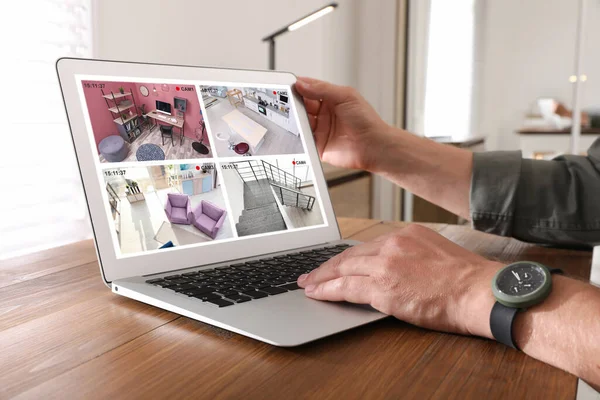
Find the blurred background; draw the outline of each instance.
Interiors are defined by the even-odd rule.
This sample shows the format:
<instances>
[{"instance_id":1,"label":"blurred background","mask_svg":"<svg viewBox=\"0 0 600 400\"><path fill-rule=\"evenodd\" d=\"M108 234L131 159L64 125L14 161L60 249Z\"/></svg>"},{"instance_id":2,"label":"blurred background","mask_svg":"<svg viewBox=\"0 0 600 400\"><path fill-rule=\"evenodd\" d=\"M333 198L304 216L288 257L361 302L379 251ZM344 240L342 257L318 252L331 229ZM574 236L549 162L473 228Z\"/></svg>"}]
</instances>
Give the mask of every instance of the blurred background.
<instances>
[{"instance_id":1,"label":"blurred background","mask_svg":"<svg viewBox=\"0 0 600 400\"><path fill-rule=\"evenodd\" d=\"M600 55L597 44L600 33L600 0L376 0L339 0L335 11L277 39L276 68L357 88L387 122L435 140L475 151L492 150L522 150L524 157L547 159L563 153L582 153L600 133ZM269 46L260 39L331 2L318 0L257 1L227 0L25 0L13 3L6 13L2 30L6 92L2 99L4 122L0 163L3 189L0 204L0 260L91 237L91 231L54 65L57 58L65 56L161 63L268 69ZM340 216L431 222L466 223L454 215L363 171L348 171L327 165L323 166L336 212Z\"/></svg>"}]
</instances>

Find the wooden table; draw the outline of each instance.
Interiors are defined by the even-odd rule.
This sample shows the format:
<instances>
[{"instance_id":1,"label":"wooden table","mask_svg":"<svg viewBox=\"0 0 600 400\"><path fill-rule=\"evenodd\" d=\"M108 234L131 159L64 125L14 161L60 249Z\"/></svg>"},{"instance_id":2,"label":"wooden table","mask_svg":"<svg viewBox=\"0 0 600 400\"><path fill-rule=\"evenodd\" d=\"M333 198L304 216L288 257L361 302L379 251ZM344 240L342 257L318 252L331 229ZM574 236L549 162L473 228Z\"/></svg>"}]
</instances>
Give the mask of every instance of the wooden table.
<instances>
[{"instance_id":1,"label":"wooden table","mask_svg":"<svg viewBox=\"0 0 600 400\"><path fill-rule=\"evenodd\" d=\"M177 398L286 399L305 398L334 399L375 398L410 399L441 398L505 399L524 398L549 399L575 399L577 378L490 340L427 331L390 318L297 348L278 348L113 294L101 281L92 241L86 241L0 263L0 399L19 395L23 398ZM592 253L544 248L472 231L466 227L438 224L429 226L457 243L485 256L507 262L526 259L561 267L574 275L588 279ZM339 222L344 237L365 241L402 227L402 223L340 218Z\"/></svg>"}]
</instances>

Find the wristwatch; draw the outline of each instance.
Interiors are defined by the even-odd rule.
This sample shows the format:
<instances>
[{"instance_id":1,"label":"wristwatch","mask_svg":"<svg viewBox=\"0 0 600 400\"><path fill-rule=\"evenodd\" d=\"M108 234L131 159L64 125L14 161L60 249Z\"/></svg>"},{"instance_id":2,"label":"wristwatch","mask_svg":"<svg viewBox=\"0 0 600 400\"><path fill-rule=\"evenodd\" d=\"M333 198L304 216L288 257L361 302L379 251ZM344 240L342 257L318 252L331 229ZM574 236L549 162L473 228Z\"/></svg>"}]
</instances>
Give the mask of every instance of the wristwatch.
<instances>
[{"instance_id":1,"label":"wristwatch","mask_svg":"<svg viewBox=\"0 0 600 400\"><path fill-rule=\"evenodd\" d=\"M498 271L492 280L492 292L497 301L492 309L490 317L490 326L492 334L497 341L514 348L519 349L513 340L512 327L517 313L542 302L548 297L552 289L552 273L562 273L561 269L551 269L539 263L528 261L523 261L508 265Z\"/></svg>"}]
</instances>

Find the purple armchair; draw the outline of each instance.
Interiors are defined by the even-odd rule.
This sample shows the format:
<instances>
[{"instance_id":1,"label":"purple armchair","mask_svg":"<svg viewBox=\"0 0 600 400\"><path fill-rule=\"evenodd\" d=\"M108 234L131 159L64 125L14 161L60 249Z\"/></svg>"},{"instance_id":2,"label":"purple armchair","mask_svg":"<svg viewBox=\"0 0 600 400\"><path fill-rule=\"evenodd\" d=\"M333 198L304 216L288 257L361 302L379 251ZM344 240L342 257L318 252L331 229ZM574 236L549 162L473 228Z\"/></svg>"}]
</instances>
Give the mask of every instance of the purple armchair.
<instances>
[{"instance_id":1,"label":"purple armchair","mask_svg":"<svg viewBox=\"0 0 600 400\"><path fill-rule=\"evenodd\" d=\"M218 207L212 203L204 200L202 200L198 206L193 210L191 220L194 226L201 231L214 239L225 221L226 211Z\"/></svg>"},{"instance_id":2,"label":"purple armchair","mask_svg":"<svg viewBox=\"0 0 600 400\"><path fill-rule=\"evenodd\" d=\"M168 196L165 208L165 211L169 221L172 223L189 225L191 222L192 211L191 208L191 203L188 195L182 194L169 193Z\"/></svg>"}]
</instances>

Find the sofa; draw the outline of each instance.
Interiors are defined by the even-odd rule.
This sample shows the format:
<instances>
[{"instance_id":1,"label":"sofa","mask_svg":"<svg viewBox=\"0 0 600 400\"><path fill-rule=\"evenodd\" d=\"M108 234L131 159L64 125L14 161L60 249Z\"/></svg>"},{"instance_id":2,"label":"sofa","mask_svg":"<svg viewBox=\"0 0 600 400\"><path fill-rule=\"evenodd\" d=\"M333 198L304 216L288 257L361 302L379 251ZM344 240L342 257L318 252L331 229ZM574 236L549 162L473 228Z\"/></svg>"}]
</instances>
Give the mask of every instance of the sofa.
<instances>
[{"instance_id":1,"label":"sofa","mask_svg":"<svg viewBox=\"0 0 600 400\"><path fill-rule=\"evenodd\" d=\"M225 221L226 211L220 208L214 204L208 201L202 200L198 206L193 210L191 220L193 225L202 232L214 239Z\"/></svg>"},{"instance_id":2,"label":"sofa","mask_svg":"<svg viewBox=\"0 0 600 400\"><path fill-rule=\"evenodd\" d=\"M167 197L167 201L165 206L165 210L168 220L172 223L179 224L190 225L191 221L192 211L191 206L191 202L189 196L185 194L169 193Z\"/></svg>"}]
</instances>

